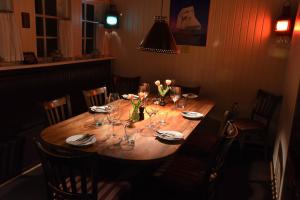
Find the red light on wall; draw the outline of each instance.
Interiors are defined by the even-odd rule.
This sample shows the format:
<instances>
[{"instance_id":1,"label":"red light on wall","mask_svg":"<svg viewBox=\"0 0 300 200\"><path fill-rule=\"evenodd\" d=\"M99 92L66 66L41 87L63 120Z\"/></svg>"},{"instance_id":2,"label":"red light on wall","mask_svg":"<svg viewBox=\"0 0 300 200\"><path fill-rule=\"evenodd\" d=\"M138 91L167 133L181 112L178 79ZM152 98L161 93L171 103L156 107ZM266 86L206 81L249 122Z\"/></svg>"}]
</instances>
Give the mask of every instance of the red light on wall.
<instances>
[{"instance_id":1,"label":"red light on wall","mask_svg":"<svg viewBox=\"0 0 300 200\"><path fill-rule=\"evenodd\" d=\"M287 20L278 20L276 23L275 32L282 33L289 33L290 29L290 27L291 23L289 19L285 19Z\"/></svg>"}]
</instances>

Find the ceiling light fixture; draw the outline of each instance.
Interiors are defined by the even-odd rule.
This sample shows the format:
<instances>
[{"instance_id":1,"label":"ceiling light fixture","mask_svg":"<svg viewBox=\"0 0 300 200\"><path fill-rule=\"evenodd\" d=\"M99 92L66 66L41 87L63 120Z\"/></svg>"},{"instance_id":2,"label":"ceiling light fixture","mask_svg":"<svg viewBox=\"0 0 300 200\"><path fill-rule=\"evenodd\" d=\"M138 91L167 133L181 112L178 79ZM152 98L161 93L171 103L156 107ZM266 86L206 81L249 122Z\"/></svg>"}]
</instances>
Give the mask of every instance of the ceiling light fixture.
<instances>
[{"instance_id":1,"label":"ceiling light fixture","mask_svg":"<svg viewBox=\"0 0 300 200\"><path fill-rule=\"evenodd\" d=\"M163 16L162 17L163 7L163 0L161 2L161 15L159 16L155 16L155 21L152 27L146 36L141 42L138 48L139 49L143 51L147 51L159 53L174 54L176 54L180 52L177 48L175 40L172 34L168 24L166 21L167 17Z\"/></svg>"}]
</instances>

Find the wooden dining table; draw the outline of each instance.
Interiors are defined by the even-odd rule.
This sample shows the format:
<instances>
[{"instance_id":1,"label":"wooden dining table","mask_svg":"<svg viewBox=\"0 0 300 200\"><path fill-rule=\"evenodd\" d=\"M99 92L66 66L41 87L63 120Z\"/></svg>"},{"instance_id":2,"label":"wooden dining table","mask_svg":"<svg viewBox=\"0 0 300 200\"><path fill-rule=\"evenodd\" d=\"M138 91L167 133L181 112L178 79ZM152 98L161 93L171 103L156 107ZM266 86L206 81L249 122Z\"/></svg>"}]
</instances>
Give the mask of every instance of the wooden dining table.
<instances>
[{"instance_id":1,"label":"wooden dining table","mask_svg":"<svg viewBox=\"0 0 300 200\"><path fill-rule=\"evenodd\" d=\"M195 99L188 99L184 108L174 108L173 102L168 102L166 106L161 106L153 104L149 106L155 106L159 111L157 112L167 112L166 124L162 125L158 124L155 128L146 128L150 121L149 116L145 113L145 119L134 123L130 131L134 130L134 145L130 148L124 148L120 145L112 143L112 138L115 137L123 137L125 133L123 124L115 125L114 130L116 135L112 136L112 125L107 120L107 114L96 114L104 121L103 125L99 126L94 126L94 113L86 112L56 124L48 127L42 131L41 138L47 143L64 148L73 149L86 152L96 152L100 157L121 160L142 162L160 160L168 157L174 154L184 143L197 126L202 122L204 117L211 111L215 104L213 101L205 98L199 98ZM96 142L89 146L85 147L75 147L66 143L66 138L78 134L83 134L86 133L93 134L96 138ZM183 134L183 140L173 142L165 141L156 137L155 129L162 130L170 130L177 131ZM121 115L120 116L120 121L126 121L129 117L129 112L132 108L131 102L129 100L121 99L114 103L118 104ZM182 111L193 111L203 113L203 118L195 119L188 119L182 116ZM156 116L152 117L152 122L156 122L156 118L159 114Z\"/></svg>"}]
</instances>

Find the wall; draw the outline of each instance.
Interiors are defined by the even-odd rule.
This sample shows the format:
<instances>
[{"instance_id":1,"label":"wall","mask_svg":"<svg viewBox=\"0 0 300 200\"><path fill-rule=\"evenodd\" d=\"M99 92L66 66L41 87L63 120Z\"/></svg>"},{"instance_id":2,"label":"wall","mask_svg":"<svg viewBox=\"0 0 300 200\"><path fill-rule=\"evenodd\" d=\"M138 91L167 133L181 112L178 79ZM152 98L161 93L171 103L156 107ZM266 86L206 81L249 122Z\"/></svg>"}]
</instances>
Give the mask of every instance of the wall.
<instances>
[{"instance_id":1,"label":"wall","mask_svg":"<svg viewBox=\"0 0 300 200\"><path fill-rule=\"evenodd\" d=\"M180 46L182 53L178 55L161 55L145 52L141 52L136 49L138 45L153 24L153 16L160 14L161 0L131 0L130 3L126 0L115 0L119 10L123 13L120 29L111 33L112 54L118 58L114 64L114 73L129 76L141 75L143 80L151 82L157 79L173 78L180 84L191 86L202 85L202 93L214 99L217 105L215 112L218 116L235 101L240 102L242 114L247 114L252 105L255 94L258 88L266 89L275 93L281 93L283 78L282 74L284 74L288 49L278 47L275 41L276 39L272 34L272 28L273 21L281 12L281 8L284 0L211 0L209 19L207 45L206 47L185 46ZM169 10L170 0L164 1L164 15L169 15Z\"/></svg>"},{"instance_id":2,"label":"wall","mask_svg":"<svg viewBox=\"0 0 300 200\"><path fill-rule=\"evenodd\" d=\"M290 138L296 103L299 82L300 80L300 60L299 56L300 48L300 6L298 8L298 12L296 20L293 37L291 44L291 49L290 53L289 60L285 76L285 80L283 90L284 97L282 106L281 111L279 127L278 132L278 136L275 144L275 148L273 156L273 162L276 163L277 156L280 142L281 143L283 152L283 175L285 171L285 165L287 157ZM284 176L283 179L284 181Z\"/></svg>"},{"instance_id":3,"label":"wall","mask_svg":"<svg viewBox=\"0 0 300 200\"><path fill-rule=\"evenodd\" d=\"M18 0L13 0L14 12L18 26L20 27L21 36L23 51L36 52L36 35L35 16L35 7L34 0L22 0L24 1ZM26 12L30 14L30 28L22 28L22 25L21 12Z\"/></svg>"}]
</instances>

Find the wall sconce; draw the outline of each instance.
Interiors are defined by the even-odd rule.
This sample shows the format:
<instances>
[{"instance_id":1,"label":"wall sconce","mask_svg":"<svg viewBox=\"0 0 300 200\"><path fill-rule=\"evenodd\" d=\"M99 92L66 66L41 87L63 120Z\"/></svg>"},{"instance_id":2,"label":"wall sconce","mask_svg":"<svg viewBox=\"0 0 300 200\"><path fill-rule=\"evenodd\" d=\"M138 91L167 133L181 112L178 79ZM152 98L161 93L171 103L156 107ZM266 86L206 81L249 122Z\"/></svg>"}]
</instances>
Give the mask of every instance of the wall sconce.
<instances>
[{"instance_id":1,"label":"wall sconce","mask_svg":"<svg viewBox=\"0 0 300 200\"><path fill-rule=\"evenodd\" d=\"M283 6L281 15L276 19L275 24L274 32L275 32L278 37L279 35L279 43L281 43L288 44L290 41L290 37L292 36L293 28L293 18L291 14L291 5L290 1L286 1Z\"/></svg>"},{"instance_id":2,"label":"wall sconce","mask_svg":"<svg viewBox=\"0 0 300 200\"><path fill-rule=\"evenodd\" d=\"M117 11L116 6L117 5L111 4L110 4L109 8L106 12L104 18L104 28L110 29L114 29L119 27L120 19L120 13Z\"/></svg>"}]
</instances>

